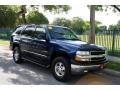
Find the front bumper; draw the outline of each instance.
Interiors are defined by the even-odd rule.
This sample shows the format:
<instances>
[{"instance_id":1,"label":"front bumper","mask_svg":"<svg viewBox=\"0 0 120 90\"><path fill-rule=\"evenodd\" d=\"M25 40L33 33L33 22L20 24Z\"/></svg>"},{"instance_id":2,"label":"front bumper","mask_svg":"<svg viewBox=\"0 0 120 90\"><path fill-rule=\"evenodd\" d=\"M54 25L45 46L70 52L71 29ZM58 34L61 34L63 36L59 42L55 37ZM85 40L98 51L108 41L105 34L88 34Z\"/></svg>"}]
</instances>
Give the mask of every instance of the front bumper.
<instances>
[{"instance_id":1,"label":"front bumper","mask_svg":"<svg viewBox=\"0 0 120 90\"><path fill-rule=\"evenodd\" d=\"M102 69L105 67L105 64L97 65L82 66L73 64L71 64L71 71L76 73L83 72L87 72L91 70L95 70Z\"/></svg>"},{"instance_id":2,"label":"front bumper","mask_svg":"<svg viewBox=\"0 0 120 90\"><path fill-rule=\"evenodd\" d=\"M93 70L97 70L104 69L105 68L108 61L109 60L105 60L105 61L100 63L94 64L80 64L76 63L78 64L72 63L71 66L71 71L74 73L87 72ZM85 62L84 61L84 63L85 63Z\"/></svg>"},{"instance_id":3,"label":"front bumper","mask_svg":"<svg viewBox=\"0 0 120 90\"><path fill-rule=\"evenodd\" d=\"M108 61L106 58L107 54L106 55L106 51L90 51L89 55L83 55L80 53L76 53L76 54L75 58L71 60L71 70L76 72L85 71L86 72L90 70L94 70L103 69Z\"/></svg>"}]
</instances>

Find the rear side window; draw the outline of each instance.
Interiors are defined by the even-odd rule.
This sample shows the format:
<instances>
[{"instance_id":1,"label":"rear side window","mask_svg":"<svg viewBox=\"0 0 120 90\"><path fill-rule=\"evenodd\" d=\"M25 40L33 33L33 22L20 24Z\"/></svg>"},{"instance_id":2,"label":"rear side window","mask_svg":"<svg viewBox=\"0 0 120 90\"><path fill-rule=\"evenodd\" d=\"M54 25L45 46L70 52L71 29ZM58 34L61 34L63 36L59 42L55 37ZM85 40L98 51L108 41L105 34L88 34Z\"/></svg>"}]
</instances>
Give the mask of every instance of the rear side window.
<instances>
[{"instance_id":1,"label":"rear side window","mask_svg":"<svg viewBox=\"0 0 120 90\"><path fill-rule=\"evenodd\" d=\"M18 27L15 31L16 34L20 34L24 27Z\"/></svg>"},{"instance_id":2,"label":"rear side window","mask_svg":"<svg viewBox=\"0 0 120 90\"><path fill-rule=\"evenodd\" d=\"M22 31L22 35L30 37L32 37L34 32L35 32L35 27L33 26L29 26L24 30Z\"/></svg>"}]
</instances>

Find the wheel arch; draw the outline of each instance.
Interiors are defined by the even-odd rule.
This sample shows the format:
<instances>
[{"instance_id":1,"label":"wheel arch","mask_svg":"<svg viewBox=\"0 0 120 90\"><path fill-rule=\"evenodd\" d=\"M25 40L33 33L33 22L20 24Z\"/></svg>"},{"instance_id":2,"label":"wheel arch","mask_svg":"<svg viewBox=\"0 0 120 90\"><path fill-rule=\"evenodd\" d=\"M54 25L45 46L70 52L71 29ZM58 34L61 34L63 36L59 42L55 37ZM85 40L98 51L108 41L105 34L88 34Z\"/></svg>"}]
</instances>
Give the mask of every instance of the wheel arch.
<instances>
[{"instance_id":1,"label":"wheel arch","mask_svg":"<svg viewBox=\"0 0 120 90\"><path fill-rule=\"evenodd\" d=\"M57 57L62 57L66 58L66 61L70 63L70 59L71 59L69 55L67 53L60 51L53 51L50 57L50 67L51 65L53 60Z\"/></svg>"},{"instance_id":2,"label":"wheel arch","mask_svg":"<svg viewBox=\"0 0 120 90\"><path fill-rule=\"evenodd\" d=\"M14 50L15 47L20 47L18 43L13 43L12 51L13 50Z\"/></svg>"}]
</instances>

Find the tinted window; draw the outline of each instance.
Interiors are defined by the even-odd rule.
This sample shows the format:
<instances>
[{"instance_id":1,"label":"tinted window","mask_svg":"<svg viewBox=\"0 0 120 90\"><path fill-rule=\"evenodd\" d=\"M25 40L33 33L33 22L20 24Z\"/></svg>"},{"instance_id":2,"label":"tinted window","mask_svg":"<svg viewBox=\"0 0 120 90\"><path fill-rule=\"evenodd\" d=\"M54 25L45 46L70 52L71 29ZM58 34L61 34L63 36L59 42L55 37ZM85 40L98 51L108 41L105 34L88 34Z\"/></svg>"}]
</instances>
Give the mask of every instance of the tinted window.
<instances>
[{"instance_id":1,"label":"tinted window","mask_svg":"<svg viewBox=\"0 0 120 90\"><path fill-rule=\"evenodd\" d=\"M36 29L35 33L34 33L36 38L43 39L45 38L45 29L39 26L37 26Z\"/></svg>"},{"instance_id":2,"label":"tinted window","mask_svg":"<svg viewBox=\"0 0 120 90\"><path fill-rule=\"evenodd\" d=\"M52 39L56 39L65 40L79 40L76 35L72 32L73 31L67 28L57 27L48 27L48 30Z\"/></svg>"},{"instance_id":3,"label":"tinted window","mask_svg":"<svg viewBox=\"0 0 120 90\"><path fill-rule=\"evenodd\" d=\"M22 35L32 37L35 30L35 27L31 26L27 27L22 33Z\"/></svg>"},{"instance_id":4,"label":"tinted window","mask_svg":"<svg viewBox=\"0 0 120 90\"><path fill-rule=\"evenodd\" d=\"M16 34L20 34L24 27L18 27L15 32Z\"/></svg>"}]
</instances>

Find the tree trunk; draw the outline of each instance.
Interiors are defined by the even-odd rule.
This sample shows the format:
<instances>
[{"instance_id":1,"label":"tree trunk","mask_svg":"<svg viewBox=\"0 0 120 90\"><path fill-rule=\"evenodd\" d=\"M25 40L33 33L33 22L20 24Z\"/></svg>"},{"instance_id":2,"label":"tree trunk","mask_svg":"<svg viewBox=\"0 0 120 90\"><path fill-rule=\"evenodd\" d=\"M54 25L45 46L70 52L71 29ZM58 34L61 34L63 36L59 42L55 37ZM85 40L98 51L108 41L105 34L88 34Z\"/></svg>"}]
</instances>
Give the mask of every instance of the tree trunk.
<instances>
[{"instance_id":1,"label":"tree trunk","mask_svg":"<svg viewBox=\"0 0 120 90\"><path fill-rule=\"evenodd\" d=\"M94 45L95 41L95 7L96 6L92 5L90 7L90 25L89 38L89 43L93 43Z\"/></svg>"},{"instance_id":2,"label":"tree trunk","mask_svg":"<svg viewBox=\"0 0 120 90\"><path fill-rule=\"evenodd\" d=\"M22 5L21 7L21 11L23 11L22 16L23 21L24 25L26 22L27 24L25 15L26 11L26 5Z\"/></svg>"},{"instance_id":3,"label":"tree trunk","mask_svg":"<svg viewBox=\"0 0 120 90\"><path fill-rule=\"evenodd\" d=\"M26 18L24 12L22 15L23 23L26 24L27 23Z\"/></svg>"},{"instance_id":4,"label":"tree trunk","mask_svg":"<svg viewBox=\"0 0 120 90\"><path fill-rule=\"evenodd\" d=\"M21 10L17 13L18 19L21 15L22 16L22 20L24 24L27 23L25 15L27 13L26 9L26 5L21 5L20 8Z\"/></svg>"}]
</instances>

